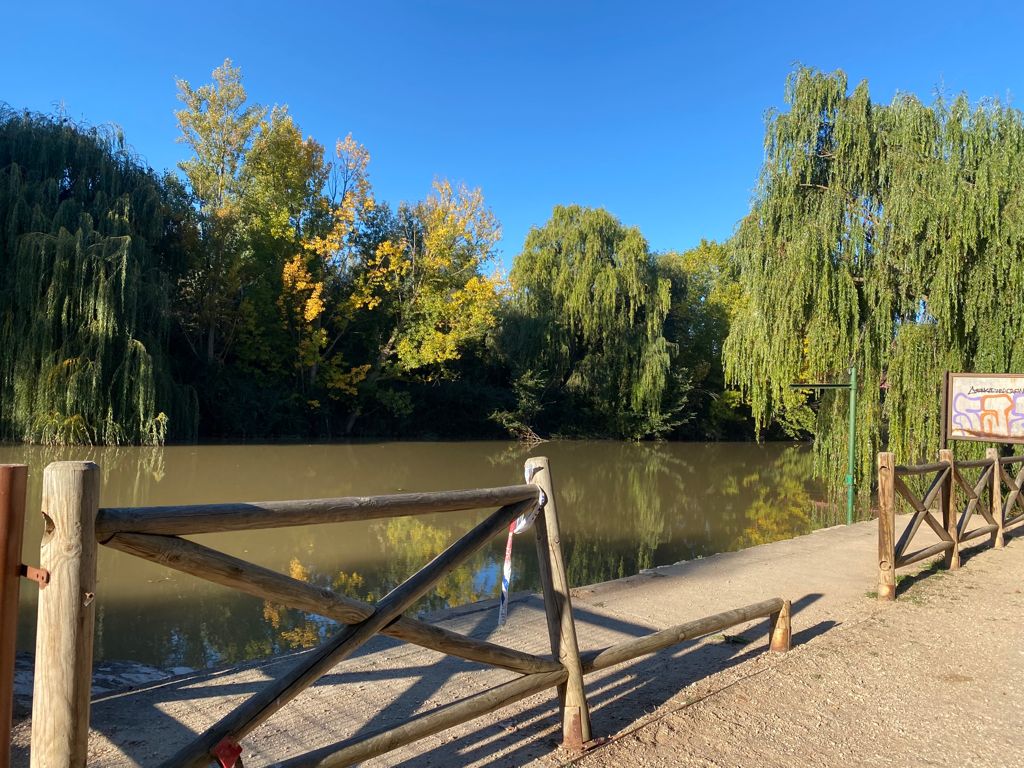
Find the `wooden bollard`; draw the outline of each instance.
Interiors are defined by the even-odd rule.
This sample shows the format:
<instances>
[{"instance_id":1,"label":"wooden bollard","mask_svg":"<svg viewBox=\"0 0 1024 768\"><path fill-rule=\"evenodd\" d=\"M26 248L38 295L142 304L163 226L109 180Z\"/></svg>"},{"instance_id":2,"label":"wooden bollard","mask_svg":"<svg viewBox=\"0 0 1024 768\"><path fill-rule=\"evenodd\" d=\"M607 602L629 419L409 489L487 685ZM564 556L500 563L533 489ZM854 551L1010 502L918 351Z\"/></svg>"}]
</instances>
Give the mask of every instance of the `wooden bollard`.
<instances>
[{"instance_id":1,"label":"wooden bollard","mask_svg":"<svg viewBox=\"0 0 1024 768\"><path fill-rule=\"evenodd\" d=\"M879 570L878 599L882 601L895 600L895 484L894 486L895 470L894 454L882 451L877 458L879 511L878 516L878 552Z\"/></svg>"},{"instance_id":2,"label":"wooden bollard","mask_svg":"<svg viewBox=\"0 0 1024 768\"><path fill-rule=\"evenodd\" d=\"M563 744L567 749L578 750L591 739L591 723L583 683L583 674L571 604L570 591L560 544L560 532L555 497L548 459L543 456L527 459L525 466L528 481L537 484L543 492L545 500L534 525L545 608L553 657L562 663L568 674L567 681L558 688L563 717Z\"/></svg>"},{"instance_id":3,"label":"wooden bollard","mask_svg":"<svg viewBox=\"0 0 1024 768\"><path fill-rule=\"evenodd\" d=\"M986 458L993 462L990 484L990 496L991 512L997 528L992 537L991 543L996 548L1004 548L1004 513L1001 492L1001 469L998 449L994 447L986 448Z\"/></svg>"},{"instance_id":4,"label":"wooden bollard","mask_svg":"<svg viewBox=\"0 0 1024 768\"><path fill-rule=\"evenodd\" d=\"M953 451L949 449L940 449L939 454L939 461L948 464L950 468L939 495L940 505L942 512L943 526L953 541L953 545L944 555L944 566L951 570L960 569L958 515L953 467L954 463Z\"/></svg>"},{"instance_id":5,"label":"wooden bollard","mask_svg":"<svg viewBox=\"0 0 1024 768\"><path fill-rule=\"evenodd\" d=\"M43 477L42 510L45 525L41 546L41 567L50 573L49 586L39 594L31 742L31 768L82 768L86 765L94 627L97 544L94 534L100 487L99 467L91 462L55 462L46 467Z\"/></svg>"},{"instance_id":6,"label":"wooden bollard","mask_svg":"<svg viewBox=\"0 0 1024 768\"><path fill-rule=\"evenodd\" d=\"M770 615L769 620L769 650L773 652L788 652L791 647L791 600L784 600L781 610Z\"/></svg>"},{"instance_id":7,"label":"wooden bollard","mask_svg":"<svg viewBox=\"0 0 1024 768\"><path fill-rule=\"evenodd\" d=\"M0 768L7 768L10 764L11 730L13 714L13 684L20 585L20 572L27 478L27 467L23 465L0 465Z\"/></svg>"}]
</instances>

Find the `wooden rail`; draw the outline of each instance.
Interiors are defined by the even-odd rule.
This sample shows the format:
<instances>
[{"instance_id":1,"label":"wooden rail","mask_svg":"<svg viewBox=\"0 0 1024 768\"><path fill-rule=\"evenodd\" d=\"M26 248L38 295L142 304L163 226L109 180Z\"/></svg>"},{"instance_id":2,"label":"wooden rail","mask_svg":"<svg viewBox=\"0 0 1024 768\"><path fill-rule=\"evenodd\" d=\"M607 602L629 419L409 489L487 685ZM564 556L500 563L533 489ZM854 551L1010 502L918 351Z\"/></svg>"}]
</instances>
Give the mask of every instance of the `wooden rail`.
<instances>
[{"instance_id":1,"label":"wooden rail","mask_svg":"<svg viewBox=\"0 0 1024 768\"><path fill-rule=\"evenodd\" d=\"M400 726L376 729L358 737L339 742L277 764L277 768L340 768L375 757L425 737L483 715L550 687L565 684L568 680L567 670L528 675L458 702L443 706L431 712L414 716ZM629 640L608 648L581 654L582 670L584 675L638 658L689 640L704 636L760 618L770 618L769 640L770 650L774 652L787 652L791 645L790 602L776 598L763 602L678 625L646 636Z\"/></svg>"},{"instance_id":2,"label":"wooden rail","mask_svg":"<svg viewBox=\"0 0 1024 768\"><path fill-rule=\"evenodd\" d=\"M96 521L97 536L102 543L115 533L130 532L169 535L184 535L367 520L391 517L477 509L511 504L537 497L537 487L525 484L507 487L436 492L395 494L370 497L349 497L292 501L258 502L137 508L110 508L101 510Z\"/></svg>"},{"instance_id":3,"label":"wooden rail","mask_svg":"<svg viewBox=\"0 0 1024 768\"><path fill-rule=\"evenodd\" d=\"M769 643L771 650L783 652L789 650L791 633L790 626L790 602L779 597L678 625L639 638L631 639L603 649L588 652L582 655L584 674L620 664L643 655L654 653L682 642L700 637L760 618L770 618Z\"/></svg>"},{"instance_id":4,"label":"wooden rail","mask_svg":"<svg viewBox=\"0 0 1024 768\"><path fill-rule=\"evenodd\" d=\"M536 693L564 684L568 678L568 672L562 669L558 671L525 676L462 700L442 706L430 712L412 716L401 725L376 729L358 737L354 737L277 764L277 768L305 768L315 766L319 768L349 766L396 749L423 738L497 710Z\"/></svg>"},{"instance_id":5,"label":"wooden rail","mask_svg":"<svg viewBox=\"0 0 1024 768\"><path fill-rule=\"evenodd\" d=\"M938 462L911 466L895 465L893 453L879 453L878 458L879 524L878 529L879 584L877 597L881 600L895 600L896 570L942 553L944 566L952 571L960 567L960 545L987 536L991 545L1000 548L1004 546L1004 530L1024 520L1024 499L1021 494L1024 481L1024 456L999 457L997 447L987 449L985 459L958 461L950 450L940 450ZM926 523L940 541L912 551L908 550L922 523ZM909 506L913 515L897 541L895 537L895 519L897 503L901 500ZM933 475L922 497L913 492L903 477ZM1015 464L1023 464L1016 474L1011 474L1006 468ZM978 470L977 476L970 480L966 473ZM1008 491L1004 499L1002 491L1005 484ZM978 516L982 523L972 525Z\"/></svg>"},{"instance_id":6,"label":"wooden rail","mask_svg":"<svg viewBox=\"0 0 1024 768\"><path fill-rule=\"evenodd\" d=\"M554 486L547 458L532 458L526 462L527 484L496 488L369 497L166 507L98 509L99 473L97 465L82 461L51 464L44 473L43 511L47 521L42 563L54 572L53 584L40 601L32 739L32 766L59 768L84 766L87 752L89 687L91 679L95 570L97 543L257 597L342 622L341 628L309 654L303 654L283 676L268 683L167 761L165 766L237 765L243 738L379 632L443 653L517 672L520 677L476 695L411 718L398 727L364 731L360 735L284 762L288 766L341 766L363 761L553 687L557 689L566 748L579 749L592 738L583 676L690 639L768 616L771 651L788 651L791 640L790 602L777 598L672 627L599 650L580 654L562 550ZM284 575L180 537L188 534L369 519L490 507L499 508L373 606ZM534 524L551 655L541 656L475 639L401 615L445 577L520 516L536 513Z\"/></svg>"}]
</instances>

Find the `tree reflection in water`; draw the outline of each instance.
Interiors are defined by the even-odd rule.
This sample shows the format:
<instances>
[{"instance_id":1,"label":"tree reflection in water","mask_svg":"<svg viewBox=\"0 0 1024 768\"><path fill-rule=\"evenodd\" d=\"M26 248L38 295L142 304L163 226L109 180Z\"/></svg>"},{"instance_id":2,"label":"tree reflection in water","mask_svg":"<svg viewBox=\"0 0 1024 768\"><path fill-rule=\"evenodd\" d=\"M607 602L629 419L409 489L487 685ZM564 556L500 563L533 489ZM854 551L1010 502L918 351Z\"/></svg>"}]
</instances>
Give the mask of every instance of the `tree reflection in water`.
<instances>
[{"instance_id":1,"label":"tree reflection in water","mask_svg":"<svg viewBox=\"0 0 1024 768\"><path fill-rule=\"evenodd\" d=\"M194 446L142 449L59 449L0 446L0 461L31 464L29 510L38 509L43 465L53 460L90 458L103 468L102 505L123 506L266 498L294 498L499 485L517 482L528 455L550 456L570 583L580 586L632 574L643 569L781 539L838 522L837 510L821 503L822 492L811 480L811 455L804 447L783 445L590 442L550 442L533 448L508 443L358 444L331 446ZM96 658L131 659L160 665L202 667L240 661L317 644L337 626L331 621L246 596L101 547L97 613ZM202 543L323 587L372 603L401 583L489 513L484 510L331 525L200 536ZM440 583L414 610L431 611L497 596L505 541L499 537ZM537 590L539 582L533 534L516 537L513 590ZM19 624L19 648L33 648L35 594L25 590ZM41 536L38 515L30 515L25 558L30 561Z\"/></svg>"},{"instance_id":2,"label":"tree reflection in water","mask_svg":"<svg viewBox=\"0 0 1024 768\"><path fill-rule=\"evenodd\" d=\"M414 517L404 517L373 524L381 545L381 569L371 574L372 589L367 587L367 578L362 573L341 571L331 574L318 574L295 558L290 561L289 574L294 578L339 592L366 602L373 602L401 583L443 551L461 532L450 526L431 524ZM276 634L274 640L282 650L312 647L322 641L336 623L264 600L263 614ZM431 592L419 602L414 610L426 611L466 604L490 596L477 588L478 576L487 563L485 552L478 552L465 565L443 578Z\"/></svg>"}]
</instances>

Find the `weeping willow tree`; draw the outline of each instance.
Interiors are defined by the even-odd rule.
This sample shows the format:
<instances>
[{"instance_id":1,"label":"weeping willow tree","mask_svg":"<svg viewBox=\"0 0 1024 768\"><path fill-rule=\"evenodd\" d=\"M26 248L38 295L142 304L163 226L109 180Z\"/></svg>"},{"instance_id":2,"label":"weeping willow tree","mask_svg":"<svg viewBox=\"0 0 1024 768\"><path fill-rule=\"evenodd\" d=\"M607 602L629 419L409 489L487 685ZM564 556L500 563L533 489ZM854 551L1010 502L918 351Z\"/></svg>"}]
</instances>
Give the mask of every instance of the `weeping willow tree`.
<instances>
[{"instance_id":1,"label":"weeping willow tree","mask_svg":"<svg viewBox=\"0 0 1024 768\"><path fill-rule=\"evenodd\" d=\"M842 479L846 444L848 396L844 391L824 396L814 414L805 393L788 388L793 381L844 381L849 366L856 364L861 383L857 411L858 486L864 493L870 486L875 452L887 443L902 462L934 457L938 442L942 370L1024 371L1024 342L1019 332L1024 315L1024 127L1021 113L989 100L973 107L965 96L925 104L911 95L899 95L888 105L872 103L866 82L849 91L844 73L825 74L802 68L790 74L786 89L787 111L768 115L765 142L766 159L752 209L732 241L744 290L724 350L727 377L748 399L759 427L774 419L816 435L816 467L836 488Z\"/></svg>"},{"instance_id":2,"label":"weeping willow tree","mask_svg":"<svg viewBox=\"0 0 1024 768\"><path fill-rule=\"evenodd\" d=\"M511 272L513 293L503 325L502 345L512 370L517 398L516 411L495 414L509 428L536 427L547 432L611 435L636 439L665 433L677 424L684 391L671 370L672 345L665 339L663 328L670 304L669 280L659 278L647 243L637 228L627 228L605 210L556 206L547 225L531 230Z\"/></svg>"},{"instance_id":3,"label":"weeping willow tree","mask_svg":"<svg viewBox=\"0 0 1024 768\"><path fill-rule=\"evenodd\" d=\"M180 417L185 437L194 418L187 394L172 384L165 360L169 292L157 247L168 238L165 195L158 179L141 167L125 147L119 132L106 129L82 129L66 121L0 109L0 438L49 443L161 443L166 437L170 415Z\"/></svg>"}]
</instances>

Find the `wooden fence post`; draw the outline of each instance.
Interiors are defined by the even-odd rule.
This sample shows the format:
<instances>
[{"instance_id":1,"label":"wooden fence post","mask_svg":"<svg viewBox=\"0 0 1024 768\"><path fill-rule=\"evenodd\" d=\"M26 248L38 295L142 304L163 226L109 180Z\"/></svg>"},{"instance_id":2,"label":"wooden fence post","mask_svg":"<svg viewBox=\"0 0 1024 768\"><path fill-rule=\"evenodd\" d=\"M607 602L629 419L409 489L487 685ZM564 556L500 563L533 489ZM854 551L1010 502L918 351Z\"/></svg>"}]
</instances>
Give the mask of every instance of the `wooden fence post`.
<instances>
[{"instance_id":1,"label":"wooden fence post","mask_svg":"<svg viewBox=\"0 0 1024 768\"><path fill-rule=\"evenodd\" d=\"M1004 512L1001 493L1001 468L999 460L999 449L994 447L988 447L986 451L986 458L993 461L992 474L990 485L990 496L991 512L998 529L993 533L992 543L995 548L1004 548Z\"/></svg>"},{"instance_id":2,"label":"wooden fence post","mask_svg":"<svg viewBox=\"0 0 1024 768\"><path fill-rule=\"evenodd\" d=\"M949 470L939 494L939 501L942 512L943 526L953 541L953 546L944 554L944 566L950 570L957 570L960 566L958 519L958 510L956 502L956 486L953 474L954 459L952 449L939 449L939 461L948 464Z\"/></svg>"},{"instance_id":3,"label":"wooden fence post","mask_svg":"<svg viewBox=\"0 0 1024 768\"><path fill-rule=\"evenodd\" d=\"M0 768L8 768L10 759L11 729L13 714L13 684L20 585L20 573L27 479L27 465L0 465Z\"/></svg>"},{"instance_id":4,"label":"wooden fence post","mask_svg":"<svg viewBox=\"0 0 1024 768\"><path fill-rule=\"evenodd\" d=\"M31 768L82 768L86 765L94 627L97 544L94 534L100 487L100 469L93 462L54 462L45 468L43 479L42 510L45 525L41 546L41 567L50 572L49 586L39 595L31 743Z\"/></svg>"},{"instance_id":5,"label":"wooden fence post","mask_svg":"<svg viewBox=\"0 0 1024 768\"><path fill-rule=\"evenodd\" d=\"M781 610L770 615L769 620L769 650L775 652L788 652L791 648L791 600L784 600Z\"/></svg>"},{"instance_id":6,"label":"wooden fence post","mask_svg":"<svg viewBox=\"0 0 1024 768\"><path fill-rule=\"evenodd\" d=\"M877 458L879 508L878 523L878 548L879 570L878 598L881 602L895 600L895 483L894 454L882 451Z\"/></svg>"},{"instance_id":7,"label":"wooden fence post","mask_svg":"<svg viewBox=\"0 0 1024 768\"><path fill-rule=\"evenodd\" d=\"M525 466L528 481L537 484L543 492L545 501L534 524L546 614L553 657L562 663L568 674L567 682L558 688L563 717L563 745L567 748L577 750L591 739L591 723L583 683L583 674L571 604L570 593L560 543L560 534L554 490L548 459L544 456L527 459Z\"/></svg>"}]
</instances>

